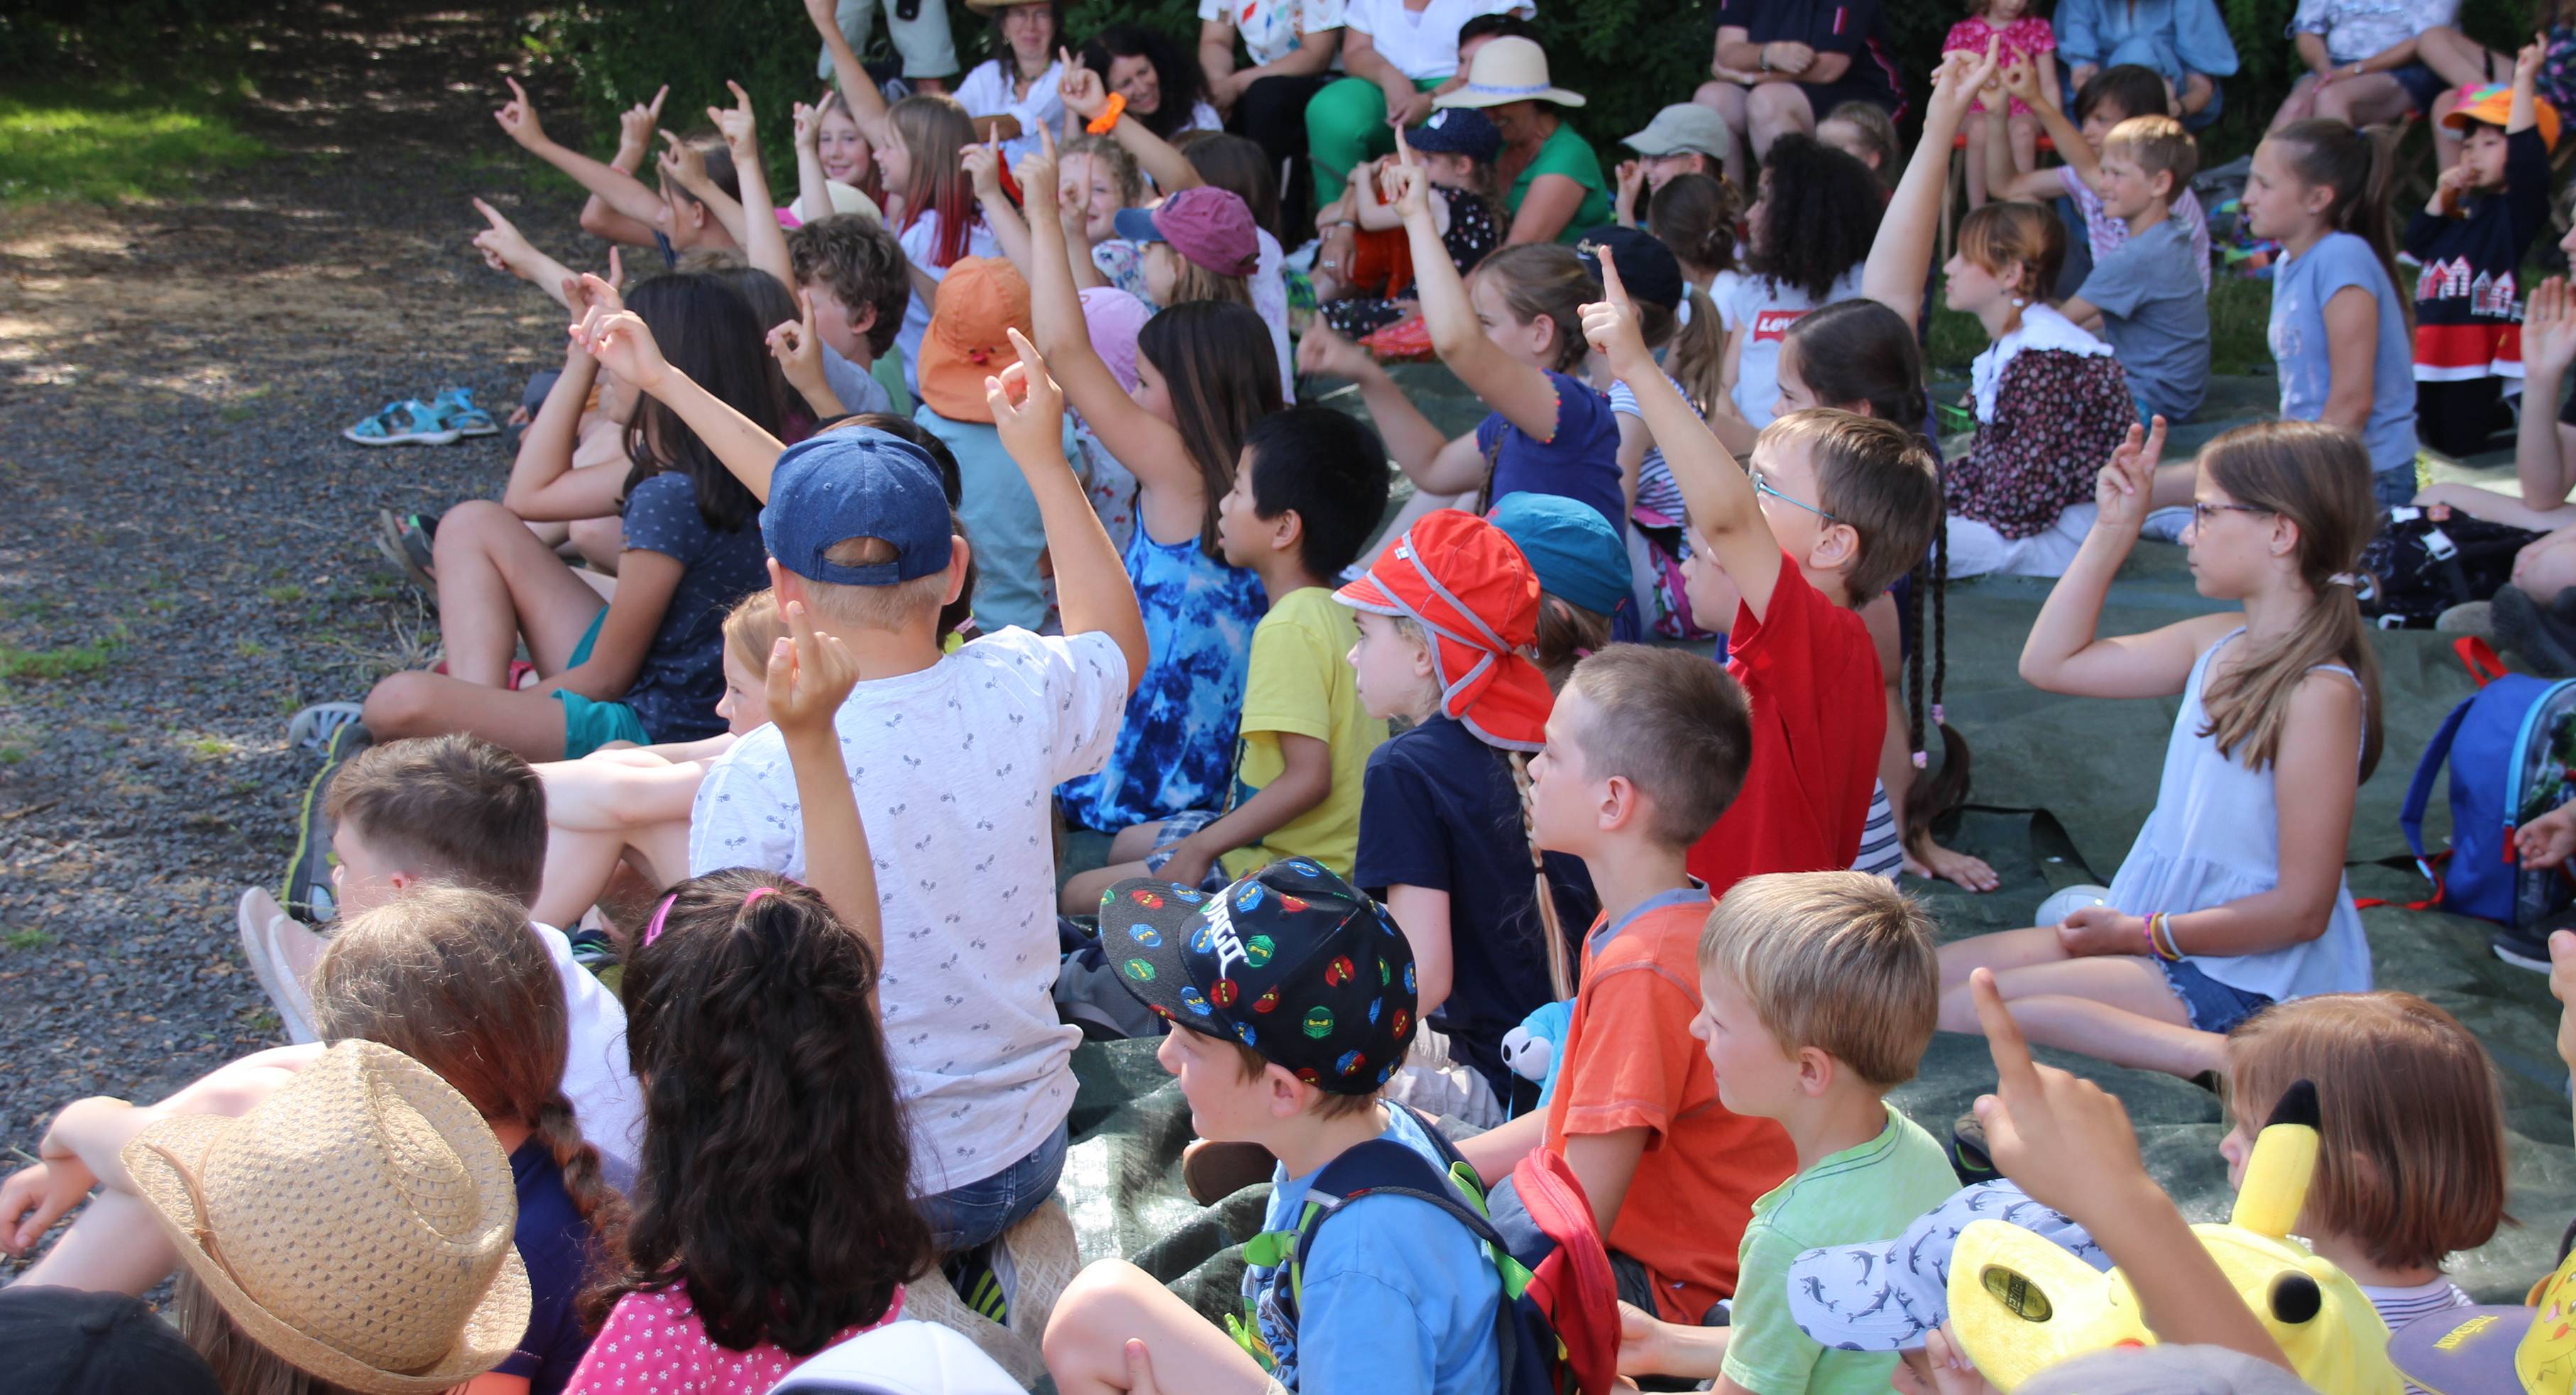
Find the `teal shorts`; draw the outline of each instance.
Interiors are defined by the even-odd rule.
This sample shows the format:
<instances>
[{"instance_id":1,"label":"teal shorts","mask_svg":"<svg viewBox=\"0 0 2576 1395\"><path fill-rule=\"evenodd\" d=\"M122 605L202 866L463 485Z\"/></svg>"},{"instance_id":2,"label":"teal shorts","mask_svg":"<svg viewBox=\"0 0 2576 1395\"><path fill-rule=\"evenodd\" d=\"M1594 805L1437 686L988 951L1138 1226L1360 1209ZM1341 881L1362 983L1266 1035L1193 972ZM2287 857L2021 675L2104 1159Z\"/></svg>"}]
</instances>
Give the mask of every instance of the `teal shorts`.
<instances>
[{"instance_id":1,"label":"teal shorts","mask_svg":"<svg viewBox=\"0 0 2576 1395\"><path fill-rule=\"evenodd\" d=\"M566 723L564 759L578 759L616 740L643 746L652 742L635 711L623 702L598 700L559 689L552 694L564 707ZM567 667L578 667L589 659L609 608L603 604L572 653Z\"/></svg>"}]
</instances>

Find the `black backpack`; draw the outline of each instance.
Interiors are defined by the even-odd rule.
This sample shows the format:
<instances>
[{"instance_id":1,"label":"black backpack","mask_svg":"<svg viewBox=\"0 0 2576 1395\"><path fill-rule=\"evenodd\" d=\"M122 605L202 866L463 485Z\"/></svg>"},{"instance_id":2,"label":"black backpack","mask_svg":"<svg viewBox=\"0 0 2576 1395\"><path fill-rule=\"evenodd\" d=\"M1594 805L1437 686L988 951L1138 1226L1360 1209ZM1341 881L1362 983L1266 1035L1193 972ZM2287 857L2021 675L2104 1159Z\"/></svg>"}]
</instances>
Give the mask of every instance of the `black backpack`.
<instances>
[{"instance_id":1,"label":"black backpack","mask_svg":"<svg viewBox=\"0 0 2576 1395\"><path fill-rule=\"evenodd\" d=\"M2385 511L2378 534L2365 546L2360 559L2361 585L2358 589L2361 613L2383 628L2430 628L2445 609L2471 601L2491 599L2509 580L2517 553L2544 533L2471 517L2442 505L2397 507Z\"/></svg>"}]
</instances>

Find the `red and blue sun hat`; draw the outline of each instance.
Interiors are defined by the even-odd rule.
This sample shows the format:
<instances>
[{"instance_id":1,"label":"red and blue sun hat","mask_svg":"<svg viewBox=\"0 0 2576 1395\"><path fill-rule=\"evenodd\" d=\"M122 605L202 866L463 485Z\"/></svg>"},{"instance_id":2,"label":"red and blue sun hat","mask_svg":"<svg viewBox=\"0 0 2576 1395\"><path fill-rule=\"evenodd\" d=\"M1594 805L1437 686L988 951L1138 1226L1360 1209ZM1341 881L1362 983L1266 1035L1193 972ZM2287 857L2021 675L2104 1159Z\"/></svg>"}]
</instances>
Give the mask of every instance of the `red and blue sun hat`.
<instances>
[{"instance_id":1,"label":"red and blue sun hat","mask_svg":"<svg viewBox=\"0 0 2576 1395\"><path fill-rule=\"evenodd\" d=\"M1171 1024L1208 1036L1236 1040L1328 1094L1367 1095L1379 1089L1405 1054L1415 1027L1417 976L1410 944L1381 905L1314 861L1295 857L1272 863L1211 894L1157 879L1131 879L1114 884L1102 898L1099 916L1100 946L1125 990Z\"/></svg>"},{"instance_id":2,"label":"red and blue sun hat","mask_svg":"<svg viewBox=\"0 0 2576 1395\"><path fill-rule=\"evenodd\" d=\"M1488 745L1508 750L1538 751L1554 696L1528 652L1535 643L1541 585L1527 558L1510 537L1483 517L1453 509L1427 513L1382 551L1362 577L1337 589L1335 599L1353 608L1413 620L1431 636L1442 689L1440 709Z\"/></svg>"}]
</instances>

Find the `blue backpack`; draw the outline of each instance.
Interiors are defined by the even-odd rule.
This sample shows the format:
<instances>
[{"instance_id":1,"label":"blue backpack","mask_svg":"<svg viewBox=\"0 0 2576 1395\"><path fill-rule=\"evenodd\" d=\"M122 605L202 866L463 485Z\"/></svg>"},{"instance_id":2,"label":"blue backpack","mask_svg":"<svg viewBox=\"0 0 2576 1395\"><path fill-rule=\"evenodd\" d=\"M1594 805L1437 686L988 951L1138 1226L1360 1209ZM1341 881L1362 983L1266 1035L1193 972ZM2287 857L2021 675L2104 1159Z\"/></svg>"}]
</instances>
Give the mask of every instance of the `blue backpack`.
<instances>
[{"instance_id":1,"label":"blue backpack","mask_svg":"<svg viewBox=\"0 0 2576 1395\"><path fill-rule=\"evenodd\" d=\"M2477 652L2464 640L2461 655L2481 681L2480 690L2454 707L2423 753L2401 812L2401 826L2418 867L2434 885L2434 895L2417 908L2436 908L2518 928L2530 927L2570 902L2571 883L2558 867L2525 868L2518 863L2513 843L2516 828L2576 796L2576 680L2550 680L2504 672L2489 654ZM2444 855L2426 853L2422 827L2434 780L2447 762L2450 768L2448 797L2453 827L2447 867L2437 874L2432 865Z\"/></svg>"}]
</instances>

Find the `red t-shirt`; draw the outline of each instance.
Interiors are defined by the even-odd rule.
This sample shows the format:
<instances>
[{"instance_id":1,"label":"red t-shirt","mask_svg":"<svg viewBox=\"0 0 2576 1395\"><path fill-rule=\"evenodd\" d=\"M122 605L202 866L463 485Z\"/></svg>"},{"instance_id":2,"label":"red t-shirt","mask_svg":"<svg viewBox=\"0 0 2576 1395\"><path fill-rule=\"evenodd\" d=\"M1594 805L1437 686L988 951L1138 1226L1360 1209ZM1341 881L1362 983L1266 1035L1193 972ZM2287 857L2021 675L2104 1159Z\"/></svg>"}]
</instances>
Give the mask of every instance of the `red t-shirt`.
<instances>
[{"instance_id":1,"label":"red t-shirt","mask_svg":"<svg viewBox=\"0 0 2576 1395\"><path fill-rule=\"evenodd\" d=\"M1666 1320L1698 1325L1709 1307L1735 1290L1739 1249L1755 1200L1796 1171L1795 1148L1776 1121L1733 1115L1718 1100L1712 1068L1690 1026L1701 1010L1696 947L1713 902L1693 888L1651 899L1603 942L1599 919L1587 935L1579 981L1542 1145L1562 1155L1567 1135L1600 1135L1643 1126L1647 1142L1606 1245L1647 1267Z\"/></svg>"},{"instance_id":2,"label":"red t-shirt","mask_svg":"<svg viewBox=\"0 0 2576 1395\"><path fill-rule=\"evenodd\" d=\"M1690 851L1687 868L1720 898L1736 881L1758 874L1849 869L1858 858L1887 721L1887 697L1875 647L1860 614L1835 603L1806 580L1800 568L1784 554L1766 618L1740 604L1729 637L1728 671L1746 688L1751 711L1752 755L1745 783L1734 802Z\"/></svg>"}]
</instances>

